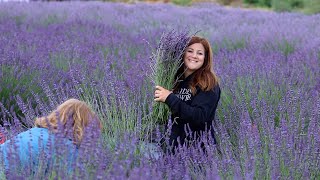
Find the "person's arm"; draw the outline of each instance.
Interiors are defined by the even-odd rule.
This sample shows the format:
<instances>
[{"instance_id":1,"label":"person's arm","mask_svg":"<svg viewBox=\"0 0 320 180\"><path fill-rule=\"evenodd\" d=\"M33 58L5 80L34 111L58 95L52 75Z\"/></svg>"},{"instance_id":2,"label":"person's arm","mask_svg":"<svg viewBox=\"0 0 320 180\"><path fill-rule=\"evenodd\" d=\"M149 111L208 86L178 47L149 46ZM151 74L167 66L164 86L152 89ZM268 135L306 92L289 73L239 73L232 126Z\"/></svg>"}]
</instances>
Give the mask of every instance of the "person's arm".
<instances>
[{"instance_id":1,"label":"person's arm","mask_svg":"<svg viewBox=\"0 0 320 180\"><path fill-rule=\"evenodd\" d=\"M174 114L187 123L193 124L196 125L203 125L206 123L204 122L209 122L213 120L212 114L215 114L215 109L216 111L217 104L220 98L220 88L215 88L215 90L213 91L200 91L194 98L192 105L187 104L172 93L166 98L165 102L170 108L173 114Z\"/></svg>"}]
</instances>

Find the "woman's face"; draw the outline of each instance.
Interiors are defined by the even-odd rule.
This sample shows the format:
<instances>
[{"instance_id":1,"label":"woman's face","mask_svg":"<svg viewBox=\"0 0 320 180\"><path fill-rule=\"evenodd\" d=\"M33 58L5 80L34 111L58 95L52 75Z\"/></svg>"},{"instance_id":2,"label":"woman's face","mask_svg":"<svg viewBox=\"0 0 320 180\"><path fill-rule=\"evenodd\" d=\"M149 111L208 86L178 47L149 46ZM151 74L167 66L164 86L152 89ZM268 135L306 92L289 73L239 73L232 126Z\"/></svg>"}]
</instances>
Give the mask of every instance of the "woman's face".
<instances>
[{"instance_id":1,"label":"woman's face","mask_svg":"<svg viewBox=\"0 0 320 180\"><path fill-rule=\"evenodd\" d=\"M201 68L204 63L205 55L205 51L204 46L200 43L195 43L187 47L186 52L184 56L184 63L185 71L184 76L186 77L188 76L197 70Z\"/></svg>"}]
</instances>

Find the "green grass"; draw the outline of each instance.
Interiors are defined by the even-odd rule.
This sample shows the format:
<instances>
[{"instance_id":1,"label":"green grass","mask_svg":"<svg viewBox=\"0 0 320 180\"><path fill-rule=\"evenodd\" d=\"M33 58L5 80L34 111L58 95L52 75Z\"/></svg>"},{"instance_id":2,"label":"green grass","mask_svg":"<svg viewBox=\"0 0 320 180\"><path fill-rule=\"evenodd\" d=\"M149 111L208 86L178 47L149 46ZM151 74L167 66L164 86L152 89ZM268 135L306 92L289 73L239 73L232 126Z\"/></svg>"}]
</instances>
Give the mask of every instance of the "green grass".
<instances>
[{"instance_id":1,"label":"green grass","mask_svg":"<svg viewBox=\"0 0 320 180\"><path fill-rule=\"evenodd\" d=\"M88 103L98 115L103 125L103 130L104 138L110 147L114 148L117 142L121 141L123 137L127 134L136 134L138 137L143 138L153 129L152 124L146 115L147 112L144 112L142 105L140 101L142 99L130 99L133 101L131 103L125 102L122 98L117 96L117 94L110 84L104 84L105 89L108 89L109 97L106 97L100 94L98 90L93 87L86 85L82 84L77 87L82 89L82 93L80 95L80 99ZM144 97L146 93L144 91L140 92L141 97ZM126 94L129 96L133 96L134 95ZM140 129L140 131L137 130Z\"/></svg>"},{"instance_id":2,"label":"green grass","mask_svg":"<svg viewBox=\"0 0 320 180\"><path fill-rule=\"evenodd\" d=\"M295 44L288 41L289 40L283 39L282 41L278 42L278 48L285 56L287 58L289 54L293 53L295 49Z\"/></svg>"},{"instance_id":3,"label":"green grass","mask_svg":"<svg viewBox=\"0 0 320 180\"><path fill-rule=\"evenodd\" d=\"M64 12L58 15L59 14L49 14L41 19L42 24L47 27L48 26L52 24L56 24L64 22L67 17L67 12Z\"/></svg>"},{"instance_id":4,"label":"green grass","mask_svg":"<svg viewBox=\"0 0 320 180\"><path fill-rule=\"evenodd\" d=\"M19 14L21 15L14 16L15 21L17 26L19 26L23 24L27 16L23 14Z\"/></svg>"},{"instance_id":5,"label":"green grass","mask_svg":"<svg viewBox=\"0 0 320 180\"><path fill-rule=\"evenodd\" d=\"M0 71L1 75L0 82L0 97L5 100L6 100L5 104L14 107L13 109L15 113L19 116L25 117L24 116L17 104L15 100L16 96L18 95L25 101L30 97L32 96L31 92L33 92L37 94L42 94L42 89L35 83L35 79L37 79L38 78L40 73L34 70L28 70L24 69L23 71L19 68L12 66L3 64L1 67ZM19 72L24 72L20 74L19 73Z\"/></svg>"},{"instance_id":6,"label":"green grass","mask_svg":"<svg viewBox=\"0 0 320 180\"><path fill-rule=\"evenodd\" d=\"M4 171L1 170L0 173L0 179L2 180L6 180L6 176ZM4 167L1 167L1 169L4 169ZM0 166L1 166L1 165L0 164Z\"/></svg>"},{"instance_id":7,"label":"green grass","mask_svg":"<svg viewBox=\"0 0 320 180\"><path fill-rule=\"evenodd\" d=\"M70 63L75 60L72 60L63 53L59 53L58 52L50 54L49 60L51 65L59 70L61 70L65 72L69 71Z\"/></svg>"},{"instance_id":8,"label":"green grass","mask_svg":"<svg viewBox=\"0 0 320 180\"><path fill-rule=\"evenodd\" d=\"M230 51L233 51L246 48L247 44L247 40L245 38L235 39L228 39L225 37L221 43L220 48L217 44L217 42L213 47L213 51L215 52L219 51L217 50L221 48L223 49L226 49Z\"/></svg>"}]
</instances>

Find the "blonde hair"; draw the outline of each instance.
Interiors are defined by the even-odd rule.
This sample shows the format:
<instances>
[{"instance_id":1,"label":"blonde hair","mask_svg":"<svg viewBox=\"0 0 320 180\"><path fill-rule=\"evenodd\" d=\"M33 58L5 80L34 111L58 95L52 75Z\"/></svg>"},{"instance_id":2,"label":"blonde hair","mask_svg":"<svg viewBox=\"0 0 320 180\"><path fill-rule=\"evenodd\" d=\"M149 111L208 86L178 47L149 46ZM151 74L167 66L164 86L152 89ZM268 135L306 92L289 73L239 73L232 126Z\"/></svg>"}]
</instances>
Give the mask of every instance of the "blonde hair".
<instances>
[{"instance_id":1,"label":"blonde hair","mask_svg":"<svg viewBox=\"0 0 320 180\"><path fill-rule=\"evenodd\" d=\"M101 123L100 121L95 114L88 106L85 102L75 99L69 99L57 107L57 109L53 111L47 116L41 117L36 119L35 122L35 126L44 128L48 128L50 131L57 132L59 124L60 125L64 128L71 128L69 127L65 127L68 125L66 124L71 125L73 132L73 140L75 144L79 145L82 141L85 127L87 127L91 121L96 121L99 123L101 129ZM73 122L68 122L68 121L72 121Z\"/></svg>"}]
</instances>

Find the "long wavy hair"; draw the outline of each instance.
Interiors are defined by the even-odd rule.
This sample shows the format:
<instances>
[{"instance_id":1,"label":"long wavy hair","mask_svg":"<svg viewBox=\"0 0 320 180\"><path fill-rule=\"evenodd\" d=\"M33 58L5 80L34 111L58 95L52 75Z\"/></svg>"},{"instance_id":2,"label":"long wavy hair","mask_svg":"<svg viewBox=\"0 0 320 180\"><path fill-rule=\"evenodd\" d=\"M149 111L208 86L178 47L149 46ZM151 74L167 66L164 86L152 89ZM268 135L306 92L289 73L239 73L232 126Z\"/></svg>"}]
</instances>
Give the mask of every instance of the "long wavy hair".
<instances>
[{"instance_id":1,"label":"long wavy hair","mask_svg":"<svg viewBox=\"0 0 320 180\"><path fill-rule=\"evenodd\" d=\"M196 87L198 87L203 91L209 91L213 89L218 83L219 79L218 78L213 70L213 56L212 49L209 42L204 38L196 36L193 36L189 42L187 47L196 43L201 43L203 46L205 50L205 55L204 62L201 68L200 68L193 73L193 77L190 84L190 88L192 92L193 96L196 92ZM177 79L181 81L184 77L183 75L185 71L185 66L181 66L177 72L176 74L176 78L174 79ZM180 83L176 83L175 88L174 86L173 91L176 91ZM185 57L183 57L182 62L184 58Z\"/></svg>"},{"instance_id":2,"label":"long wavy hair","mask_svg":"<svg viewBox=\"0 0 320 180\"><path fill-rule=\"evenodd\" d=\"M61 104L47 116L36 118L35 122L35 126L49 129L49 130L54 132L58 132L59 125L63 128L72 128L72 139L74 144L79 145L83 138L84 133L84 129L91 123L98 123L99 128L102 128L101 123L97 116L95 114L88 106L85 102L75 99L69 99Z\"/></svg>"}]
</instances>

